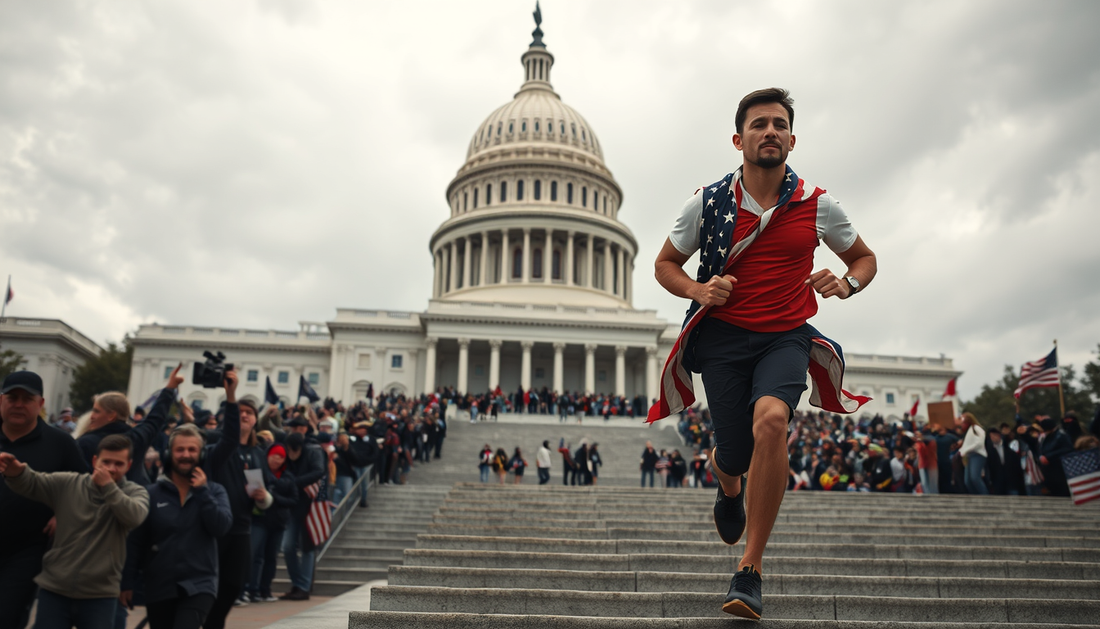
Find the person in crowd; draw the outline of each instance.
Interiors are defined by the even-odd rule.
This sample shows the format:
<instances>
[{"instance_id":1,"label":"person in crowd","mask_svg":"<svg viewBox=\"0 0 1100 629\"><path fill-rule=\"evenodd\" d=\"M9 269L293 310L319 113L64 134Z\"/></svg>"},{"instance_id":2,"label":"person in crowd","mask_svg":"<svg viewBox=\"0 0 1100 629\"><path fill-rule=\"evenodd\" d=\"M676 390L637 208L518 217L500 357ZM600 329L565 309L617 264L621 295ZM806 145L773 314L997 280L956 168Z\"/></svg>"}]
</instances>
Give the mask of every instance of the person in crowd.
<instances>
[{"instance_id":1,"label":"person in crowd","mask_svg":"<svg viewBox=\"0 0 1100 629\"><path fill-rule=\"evenodd\" d=\"M598 449L599 444L594 442L590 447L588 454L590 471L591 475L590 484L594 485L598 484L599 467L603 465L602 459Z\"/></svg>"},{"instance_id":2,"label":"person in crowd","mask_svg":"<svg viewBox=\"0 0 1100 629\"><path fill-rule=\"evenodd\" d=\"M505 483L505 477L508 471L508 456L503 448L498 448L492 459L491 463L492 471L498 475L498 483L502 485Z\"/></svg>"},{"instance_id":3,"label":"person in crowd","mask_svg":"<svg viewBox=\"0 0 1100 629\"><path fill-rule=\"evenodd\" d=\"M1005 442L1003 433L999 430L990 429L987 433L985 446L986 452L986 474L989 482L990 492L995 495L1026 495L1026 490L1024 483L1023 472L1019 455Z\"/></svg>"},{"instance_id":4,"label":"person in crowd","mask_svg":"<svg viewBox=\"0 0 1100 629\"><path fill-rule=\"evenodd\" d=\"M688 470L688 465L677 448L672 453L670 457L670 471L668 483L668 487L683 488Z\"/></svg>"},{"instance_id":5,"label":"person in crowd","mask_svg":"<svg viewBox=\"0 0 1100 629\"><path fill-rule=\"evenodd\" d=\"M551 453L548 440L544 440L537 452L536 459L537 470L539 481L539 485L544 485L549 483L551 476Z\"/></svg>"},{"instance_id":6,"label":"person in crowd","mask_svg":"<svg viewBox=\"0 0 1100 629\"><path fill-rule=\"evenodd\" d=\"M280 600L309 600L313 577L314 546L306 528L306 521L314 498L306 489L317 483L326 483L326 456L317 444L307 443L304 436L298 433L288 435L285 445L287 450L288 470L293 476L298 493L298 503L292 508L282 545L285 561L292 585L291 590L280 596Z\"/></svg>"},{"instance_id":7,"label":"person in crowd","mask_svg":"<svg viewBox=\"0 0 1100 629\"><path fill-rule=\"evenodd\" d=\"M350 493L351 489L358 477L356 470L360 465L359 460L351 446L350 436L346 432L341 432L336 437L334 457L333 461L336 471L334 488L332 496L332 503L338 506L344 498Z\"/></svg>"},{"instance_id":8,"label":"person in crowd","mask_svg":"<svg viewBox=\"0 0 1100 629\"><path fill-rule=\"evenodd\" d=\"M514 475L514 484L521 484L523 479L525 469L528 465L526 461L522 456L521 449L517 446L512 457L508 463L508 468Z\"/></svg>"},{"instance_id":9,"label":"person in crowd","mask_svg":"<svg viewBox=\"0 0 1100 629\"><path fill-rule=\"evenodd\" d=\"M56 427L69 434L72 434L76 428L76 423L73 416L73 410L71 407L67 407L62 409L57 422Z\"/></svg>"},{"instance_id":10,"label":"person in crowd","mask_svg":"<svg viewBox=\"0 0 1100 629\"><path fill-rule=\"evenodd\" d=\"M959 452L964 461L966 467L964 481L968 493L978 495L987 495L989 492L982 475L985 469L986 457L985 443L986 433L972 413L965 412L960 420L960 425L965 431L965 436Z\"/></svg>"},{"instance_id":11,"label":"person in crowd","mask_svg":"<svg viewBox=\"0 0 1100 629\"><path fill-rule=\"evenodd\" d=\"M143 523L149 508L149 495L143 487L124 478L132 463L130 441L122 435L110 435L100 440L92 460L92 473L59 472L45 473L35 471L10 453L0 453L0 471L8 487L21 496L45 504L56 513L57 525L53 546L43 559L41 572L35 580L39 587L36 629L108 629L114 625L128 532Z\"/></svg>"},{"instance_id":12,"label":"person in crowd","mask_svg":"<svg viewBox=\"0 0 1100 629\"><path fill-rule=\"evenodd\" d=\"M667 487L671 486L669 480L671 464L670 458L666 450L662 449L659 453L658 459L655 465L655 469L661 479L660 484L661 487Z\"/></svg>"},{"instance_id":13,"label":"person in crowd","mask_svg":"<svg viewBox=\"0 0 1100 629\"><path fill-rule=\"evenodd\" d=\"M646 487L646 479L648 475L650 489L654 486L654 478L656 467L659 457L651 441L646 441L645 448L642 453L640 461L641 481L641 487Z\"/></svg>"},{"instance_id":14,"label":"person in crowd","mask_svg":"<svg viewBox=\"0 0 1100 629\"><path fill-rule=\"evenodd\" d=\"M953 472L952 455L957 446L959 439L957 435L950 431L945 426L937 425L935 429L935 436L939 481L939 493L943 494L950 493L955 493L959 490L953 481Z\"/></svg>"},{"instance_id":15,"label":"person in crowd","mask_svg":"<svg viewBox=\"0 0 1100 629\"><path fill-rule=\"evenodd\" d=\"M1025 433L1019 436L1029 442L1035 452L1039 454L1038 462L1043 480L1043 486L1049 495L1064 497L1068 497L1070 494L1064 470L1061 463L1062 457L1073 451L1073 444L1068 435L1061 429L1057 420L1049 417L1043 417L1039 422L1040 433L1037 438Z\"/></svg>"},{"instance_id":16,"label":"person in crowd","mask_svg":"<svg viewBox=\"0 0 1100 629\"><path fill-rule=\"evenodd\" d=\"M141 567L144 577L146 608L150 629L198 629L203 626L217 596L219 579L218 540L231 530L233 515L225 488L209 480L202 466L205 444L201 432L189 423L176 428L170 436L164 464L166 475L146 488L149 496L149 515L128 539L127 558L120 598L125 604L131 604L137 567Z\"/></svg>"},{"instance_id":17,"label":"person in crowd","mask_svg":"<svg viewBox=\"0 0 1100 629\"><path fill-rule=\"evenodd\" d=\"M582 440L580 447L573 453L574 467L574 485L586 486L591 485L591 471L589 453L589 447L586 441Z\"/></svg>"},{"instance_id":18,"label":"person in crowd","mask_svg":"<svg viewBox=\"0 0 1100 629\"><path fill-rule=\"evenodd\" d=\"M0 483L0 627L18 629L26 627L36 594L35 578L42 570L43 559L54 531L54 511L50 506L17 494L4 483ZM80 450L70 435L47 424L40 416L45 405L42 379L36 372L17 371L8 375L0 386L0 449L38 472L46 473L59 472L85 473L89 470Z\"/></svg>"},{"instance_id":19,"label":"person in crowd","mask_svg":"<svg viewBox=\"0 0 1100 629\"><path fill-rule=\"evenodd\" d=\"M293 477L287 470L287 450L283 444L272 444L266 453L268 493L272 496L272 505L266 510L255 508L252 514L251 545L252 560L249 580L246 589L250 602L276 602L271 589L276 570L278 553L292 510L298 503L298 491Z\"/></svg>"},{"instance_id":20,"label":"person in crowd","mask_svg":"<svg viewBox=\"0 0 1100 629\"><path fill-rule=\"evenodd\" d=\"M357 478L365 477L372 464L377 469L378 447L377 442L368 435L369 424L366 420L354 423L352 430L353 434L350 447L355 456L356 462L354 469ZM359 507L365 509L367 505L369 478L360 484L360 496Z\"/></svg>"},{"instance_id":21,"label":"person in crowd","mask_svg":"<svg viewBox=\"0 0 1100 629\"><path fill-rule=\"evenodd\" d=\"M930 495L938 494L940 486L939 477L938 447L935 439L925 434L919 429L914 432L914 445L917 455L918 472L923 493Z\"/></svg>"},{"instance_id":22,"label":"person in crowd","mask_svg":"<svg viewBox=\"0 0 1100 629\"><path fill-rule=\"evenodd\" d=\"M572 455L570 446L564 443L564 438L559 443L558 453L563 457L563 485L569 486L571 482L574 487L577 483L577 465Z\"/></svg>"},{"instance_id":23,"label":"person in crowd","mask_svg":"<svg viewBox=\"0 0 1100 629\"><path fill-rule=\"evenodd\" d=\"M483 484L488 482L493 462L493 452L489 444L485 444L479 454L479 464L480 480Z\"/></svg>"}]
</instances>

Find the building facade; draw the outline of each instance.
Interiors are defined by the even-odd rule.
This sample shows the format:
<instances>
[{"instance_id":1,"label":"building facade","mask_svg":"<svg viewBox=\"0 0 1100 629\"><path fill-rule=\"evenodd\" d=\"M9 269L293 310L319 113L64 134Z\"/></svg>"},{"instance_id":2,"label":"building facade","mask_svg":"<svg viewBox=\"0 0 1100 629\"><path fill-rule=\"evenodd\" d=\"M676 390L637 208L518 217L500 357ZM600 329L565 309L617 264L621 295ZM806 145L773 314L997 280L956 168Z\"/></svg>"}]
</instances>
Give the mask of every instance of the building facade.
<instances>
[{"instance_id":1,"label":"building facade","mask_svg":"<svg viewBox=\"0 0 1100 629\"><path fill-rule=\"evenodd\" d=\"M369 390L417 394L446 386L469 392L542 388L656 398L659 368L671 350L678 329L652 311L633 307L633 275L638 247L631 230L620 219L624 193L604 161L600 143L591 125L557 95L550 81L554 60L536 27L533 41L521 57L524 79L513 99L490 114L477 128L469 144L465 161L445 191L449 215L428 240L433 269L428 306L423 312L338 309L334 320L324 323L300 323L297 331L249 330L144 324L136 334L130 397L141 400L157 389L177 362L201 360L202 350L222 350L242 373L242 393L261 399L268 377L282 399L295 403L299 378L305 377L317 392L349 403L363 398ZM851 387L900 406L911 395L925 396L955 375L949 359L852 356ZM219 403L218 390L202 390L185 383L182 391L189 401L213 405Z\"/></svg>"},{"instance_id":2,"label":"building facade","mask_svg":"<svg viewBox=\"0 0 1100 629\"><path fill-rule=\"evenodd\" d=\"M0 351L12 350L24 358L20 368L35 372L42 377L47 414L56 415L63 408L71 406L70 392L75 370L88 360L97 357L103 348L61 320L14 317L0 318Z\"/></svg>"}]
</instances>

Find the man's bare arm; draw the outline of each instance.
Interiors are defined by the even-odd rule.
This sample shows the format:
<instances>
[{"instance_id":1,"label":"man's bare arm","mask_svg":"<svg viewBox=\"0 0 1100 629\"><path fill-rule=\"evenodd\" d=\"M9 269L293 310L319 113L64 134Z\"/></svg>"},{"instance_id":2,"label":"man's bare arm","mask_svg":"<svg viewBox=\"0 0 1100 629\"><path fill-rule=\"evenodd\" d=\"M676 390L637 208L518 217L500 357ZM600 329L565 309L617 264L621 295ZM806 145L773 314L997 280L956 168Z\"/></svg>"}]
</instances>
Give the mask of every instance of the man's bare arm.
<instances>
[{"instance_id":1,"label":"man's bare arm","mask_svg":"<svg viewBox=\"0 0 1100 629\"><path fill-rule=\"evenodd\" d=\"M851 276L859 282L860 290L865 289L871 282L877 273L877 259L874 253L864 242L859 235L851 247L838 255L848 268L844 276ZM811 275L806 283L813 285L814 289L824 297L839 296L842 300L850 296L850 288L847 282L837 277L828 269L823 269Z\"/></svg>"},{"instance_id":2,"label":"man's bare arm","mask_svg":"<svg viewBox=\"0 0 1100 629\"><path fill-rule=\"evenodd\" d=\"M722 306L728 298L733 285L738 280L730 275L713 277L705 284L694 281L684 270L683 266L691 256L683 254L674 247L667 237L665 242L655 261L655 277L659 284L672 294L682 298L693 300L705 306Z\"/></svg>"}]
</instances>

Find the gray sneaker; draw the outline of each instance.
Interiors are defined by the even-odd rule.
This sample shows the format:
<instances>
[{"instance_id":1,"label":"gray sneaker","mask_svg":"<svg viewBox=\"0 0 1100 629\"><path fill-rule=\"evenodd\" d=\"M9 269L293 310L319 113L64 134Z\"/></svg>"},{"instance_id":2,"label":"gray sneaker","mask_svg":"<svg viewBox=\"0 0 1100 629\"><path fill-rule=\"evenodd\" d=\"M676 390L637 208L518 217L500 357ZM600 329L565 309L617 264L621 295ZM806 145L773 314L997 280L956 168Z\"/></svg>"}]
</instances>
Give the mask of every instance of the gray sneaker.
<instances>
[{"instance_id":1,"label":"gray sneaker","mask_svg":"<svg viewBox=\"0 0 1100 629\"><path fill-rule=\"evenodd\" d=\"M722 608L724 612L743 618L756 620L760 619L762 612L762 581L760 573L750 564L733 576L731 580L730 588Z\"/></svg>"}]
</instances>

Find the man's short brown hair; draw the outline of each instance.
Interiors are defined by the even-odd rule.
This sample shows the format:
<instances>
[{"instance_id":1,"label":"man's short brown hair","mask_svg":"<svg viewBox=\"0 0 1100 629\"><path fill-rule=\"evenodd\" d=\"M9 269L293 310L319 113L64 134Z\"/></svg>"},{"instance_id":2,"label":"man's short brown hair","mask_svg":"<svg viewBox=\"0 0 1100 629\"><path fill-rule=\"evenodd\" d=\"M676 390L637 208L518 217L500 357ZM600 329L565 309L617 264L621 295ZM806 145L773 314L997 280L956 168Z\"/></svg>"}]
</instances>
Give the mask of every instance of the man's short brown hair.
<instances>
[{"instance_id":1,"label":"man's short brown hair","mask_svg":"<svg viewBox=\"0 0 1100 629\"><path fill-rule=\"evenodd\" d=\"M133 457L133 453L132 442L126 437L119 434L107 436L100 440L97 446L95 454L98 458L103 451L116 452L126 451L129 459Z\"/></svg>"},{"instance_id":2,"label":"man's short brown hair","mask_svg":"<svg viewBox=\"0 0 1100 629\"><path fill-rule=\"evenodd\" d=\"M735 127L738 134L743 133L743 128L748 109L756 105L768 103L777 103L783 106L787 112L791 128L793 129L794 114L793 101L788 90L774 87L754 91L744 97L740 102L737 109L735 119Z\"/></svg>"}]
</instances>

